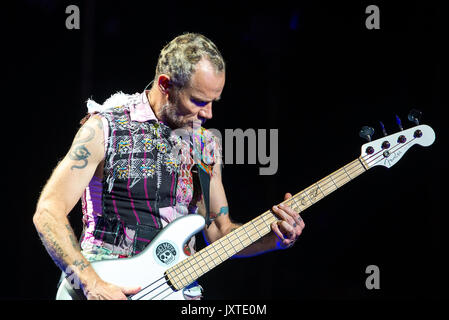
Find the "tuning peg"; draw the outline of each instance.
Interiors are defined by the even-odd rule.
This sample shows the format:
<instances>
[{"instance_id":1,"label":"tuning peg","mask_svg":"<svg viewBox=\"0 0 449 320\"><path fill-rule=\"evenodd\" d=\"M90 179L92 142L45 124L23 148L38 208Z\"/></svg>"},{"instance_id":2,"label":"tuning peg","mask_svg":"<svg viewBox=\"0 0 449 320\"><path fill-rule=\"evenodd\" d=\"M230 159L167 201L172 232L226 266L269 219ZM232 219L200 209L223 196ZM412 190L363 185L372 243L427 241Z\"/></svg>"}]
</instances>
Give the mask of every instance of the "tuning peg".
<instances>
[{"instance_id":1,"label":"tuning peg","mask_svg":"<svg viewBox=\"0 0 449 320\"><path fill-rule=\"evenodd\" d=\"M382 131L385 137L386 136L388 135L385 128L383 123L380 121L379 121Z\"/></svg>"},{"instance_id":2,"label":"tuning peg","mask_svg":"<svg viewBox=\"0 0 449 320\"><path fill-rule=\"evenodd\" d=\"M408 120L415 123L417 125L419 125L419 121L422 115L422 112L416 109L412 109L408 115Z\"/></svg>"},{"instance_id":3,"label":"tuning peg","mask_svg":"<svg viewBox=\"0 0 449 320\"><path fill-rule=\"evenodd\" d=\"M403 130L402 123L400 119L397 115L395 115L396 119L396 123L397 123L401 131Z\"/></svg>"},{"instance_id":4,"label":"tuning peg","mask_svg":"<svg viewBox=\"0 0 449 320\"><path fill-rule=\"evenodd\" d=\"M367 140L367 141L371 141L371 138L374 133L374 129L372 127L364 126L363 126L360 131L359 134L360 137Z\"/></svg>"}]
</instances>

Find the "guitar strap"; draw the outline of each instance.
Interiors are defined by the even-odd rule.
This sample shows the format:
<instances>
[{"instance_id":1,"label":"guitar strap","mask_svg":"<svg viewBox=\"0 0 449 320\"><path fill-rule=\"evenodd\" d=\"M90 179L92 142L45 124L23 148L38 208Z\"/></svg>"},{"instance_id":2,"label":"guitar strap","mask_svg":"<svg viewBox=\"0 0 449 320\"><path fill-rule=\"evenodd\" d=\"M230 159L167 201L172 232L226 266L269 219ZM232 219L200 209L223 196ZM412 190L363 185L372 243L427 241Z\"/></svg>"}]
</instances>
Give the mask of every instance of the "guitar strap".
<instances>
[{"instance_id":1,"label":"guitar strap","mask_svg":"<svg viewBox=\"0 0 449 320\"><path fill-rule=\"evenodd\" d=\"M201 162L195 165L198 169L194 171L198 171L198 176L203 197L205 206L206 214L205 221L207 228L211 224L210 213L210 177L212 169L211 166L208 166Z\"/></svg>"},{"instance_id":2,"label":"guitar strap","mask_svg":"<svg viewBox=\"0 0 449 320\"><path fill-rule=\"evenodd\" d=\"M193 157L195 161L194 167L196 167L194 171L198 173L197 175L201 189L201 193L203 197L205 206L205 223L208 228L212 221L210 215L210 178L212 175L213 168L213 164L208 164L203 161L203 154L205 147L206 141L202 130L198 138L192 140L192 145L193 153L194 153ZM205 128L200 128L203 130Z\"/></svg>"}]
</instances>

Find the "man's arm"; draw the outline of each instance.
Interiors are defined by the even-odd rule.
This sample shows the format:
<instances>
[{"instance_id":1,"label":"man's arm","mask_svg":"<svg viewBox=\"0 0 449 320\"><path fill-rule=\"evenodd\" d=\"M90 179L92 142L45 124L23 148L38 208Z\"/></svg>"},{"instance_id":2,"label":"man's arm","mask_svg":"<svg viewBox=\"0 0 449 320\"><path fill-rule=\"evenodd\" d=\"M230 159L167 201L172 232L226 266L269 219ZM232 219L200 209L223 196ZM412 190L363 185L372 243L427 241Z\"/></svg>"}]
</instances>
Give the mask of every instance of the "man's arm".
<instances>
[{"instance_id":1,"label":"man's arm","mask_svg":"<svg viewBox=\"0 0 449 320\"><path fill-rule=\"evenodd\" d=\"M299 214L289 207L279 207L275 206L271 209L281 219L271 225L273 233L271 232L237 254L238 257L245 257L252 256L273 250L285 248L291 246L300 234L305 225ZM215 241L242 225L232 221L229 214L229 210L225 192L222 181L220 164L216 164L213 170L213 174L210 181L210 209L211 215L216 216L214 220L210 225L204 229L206 240L210 243ZM205 215L204 203L202 198L199 208L199 214ZM286 194L286 199L292 196L290 194Z\"/></svg>"},{"instance_id":2,"label":"man's arm","mask_svg":"<svg viewBox=\"0 0 449 320\"><path fill-rule=\"evenodd\" d=\"M87 298L110 299L124 299L127 292L125 288L119 288L104 282L99 278L90 264L83 256L78 242L72 229L67 216L79 200L84 190L89 183L97 168L104 158L104 138L101 118L93 115L79 130L75 137L68 153L56 167L41 193L33 219L34 224L45 247L52 258L61 270L69 274L75 274L79 280Z\"/></svg>"}]
</instances>

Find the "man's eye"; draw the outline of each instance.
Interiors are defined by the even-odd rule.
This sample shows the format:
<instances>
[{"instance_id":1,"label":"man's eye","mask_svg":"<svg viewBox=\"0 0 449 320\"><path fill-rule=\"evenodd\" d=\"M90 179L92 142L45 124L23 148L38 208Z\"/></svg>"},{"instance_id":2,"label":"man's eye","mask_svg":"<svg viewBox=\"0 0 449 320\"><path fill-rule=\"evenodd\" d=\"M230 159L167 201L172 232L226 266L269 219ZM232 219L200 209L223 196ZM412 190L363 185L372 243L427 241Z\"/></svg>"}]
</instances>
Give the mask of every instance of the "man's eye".
<instances>
[{"instance_id":1,"label":"man's eye","mask_svg":"<svg viewBox=\"0 0 449 320\"><path fill-rule=\"evenodd\" d=\"M208 104L208 102L204 101L197 100L192 98L191 101L198 106L204 106Z\"/></svg>"}]
</instances>

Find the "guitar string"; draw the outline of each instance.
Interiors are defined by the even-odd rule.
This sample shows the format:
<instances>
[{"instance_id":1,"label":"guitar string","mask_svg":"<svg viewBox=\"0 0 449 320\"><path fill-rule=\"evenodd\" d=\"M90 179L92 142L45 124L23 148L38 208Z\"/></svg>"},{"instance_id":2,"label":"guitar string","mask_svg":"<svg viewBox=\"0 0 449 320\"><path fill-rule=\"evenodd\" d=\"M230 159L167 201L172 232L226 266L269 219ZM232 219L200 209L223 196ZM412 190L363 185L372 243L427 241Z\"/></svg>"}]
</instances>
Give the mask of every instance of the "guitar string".
<instances>
[{"instance_id":1,"label":"guitar string","mask_svg":"<svg viewBox=\"0 0 449 320\"><path fill-rule=\"evenodd\" d=\"M334 173L328 176L326 183L320 185L320 182L327 178L325 178L316 183L316 184L321 191L324 196L330 193L327 193L328 190L334 187L327 187L328 183L333 185L336 187L330 192L333 192L338 188L335 182L340 183L339 177L347 175L351 181L352 180L351 175L357 172L357 177L360 173L356 171L359 171L363 169L362 173L371 167L365 168L364 164L357 158L349 164L337 171L337 175ZM381 159L377 160L379 157L380 152L376 153L365 158L361 157L368 165L372 165L375 161L377 163L385 159L380 154ZM302 196L310 190L314 185L313 185L298 194L294 197L287 199L286 201L294 202L297 208L300 209L297 203L295 197ZM184 271L180 271L181 266L175 268L171 270L175 273L174 277L181 278L180 273L182 276L185 271L189 271L188 268ZM228 243L225 247L229 246L233 247L233 242L235 238L231 240L232 236L228 238L229 245ZM245 230L246 236L252 241L251 237L255 234L249 235L247 231L254 231L252 230ZM199 258L204 260L203 256L200 254L194 258L197 260ZM204 252L206 256L211 255L205 249L200 252ZM404 144L401 144L399 148L393 152L395 152L405 146ZM240 235L238 235L237 232L233 236L241 237L242 231ZM219 254L216 251L215 254L222 260ZM390 150L392 150L400 144L396 144L398 145L393 146ZM309 206L315 202L310 201ZM261 223L265 222L265 219L258 219L263 221ZM195 266L190 265L190 269ZM248 229L246 228L238 228L241 229ZM354 167L358 167L355 169L354 171ZM204 274L204 271L200 272ZM410 141L406 143L408 144L410 142ZM194 269L192 270L196 273ZM184 280L186 280L184 275ZM187 262L190 264L190 261ZM322 198L317 200L321 200ZM238 230L241 231L243 230Z\"/></svg>"},{"instance_id":2,"label":"guitar string","mask_svg":"<svg viewBox=\"0 0 449 320\"><path fill-rule=\"evenodd\" d=\"M362 173L370 168L365 168L365 167L361 161L357 158L349 164L337 171L337 177L335 174L331 174L327 179L326 183L320 185L320 182L324 180L324 179L316 183L316 184L321 191L323 195L327 195L327 192L330 188L326 186L331 183L336 186L331 192L337 189L335 182L341 182L337 179L343 175L347 175L351 181L352 180L351 176L356 170L357 176L361 173L357 172L363 169ZM377 160L380 156L376 156L381 152L371 155L365 159L362 156L362 159L366 161L366 163L370 165ZM237 236L239 241L235 241L235 238L231 240L229 237L228 241L230 246L233 247L233 241L237 242L241 242L240 238L242 233L241 231L239 236L236 232L233 236ZM180 271L180 267L173 269L175 276L176 277L180 278L180 273L175 271ZM247 233L252 231L254 230L245 230L246 235L248 239L252 241L251 236L253 236ZM297 199L291 198L286 201L295 202L297 209L300 209L296 202ZM312 186L303 191L298 194L300 196L307 192L310 188L315 186ZM195 259L199 258L205 260L202 254L200 254ZM215 252L216 255L222 260L219 253ZM265 219L259 219L259 221L262 220L262 223L266 223ZM210 253L205 251L201 252L208 253L206 257L210 255ZM395 152L405 145L400 145L402 146L393 152ZM393 150L397 145L390 149ZM310 201L310 204L315 203L312 201ZM181 271L181 275L185 272ZM331 179L335 181L328 181ZM380 162L383 158L382 159L376 162ZM188 271L189 267L185 270ZM358 167L355 169L354 171L354 167ZM332 179L332 176L336 178ZM203 269L201 273L204 273ZM321 200L320 198L316 201ZM241 229L246 229L244 228L238 228ZM192 270L196 273L194 269ZM184 275L184 280L186 280ZM201 264L200 267L202 269ZM228 245L224 246L227 247ZM211 251L213 250L208 250ZM189 263L190 265L190 260Z\"/></svg>"},{"instance_id":3,"label":"guitar string","mask_svg":"<svg viewBox=\"0 0 449 320\"><path fill-rule=\"evenodd\" d=\"M163 282L155 288L153 290L149 291L142 295L138 298L135 300L139 300L141 299L147 295L161 287L166 284L168 285L168 282L166 281L164 282ZM139 294L143 291L150 287L151 286L156 285L154 284L160 281L160 280L166 278L164 277L160 277L159 279L155 281L151 284L147 286L143 289L141 289L137 294L127 297L130 298L131 298Z\"/></svg>"},{"instance_id":4,"label":"guitar string","mask_svg":"<svg viewBox=\"0 0 449 320\"><path fill-rule=\"evenodd\" d=\"M163 285L163 283L156 288L146 293L139 298L140 299L141 299ZM354 170L350 167L354 164L350 164L352 165L348 166L349 176L350 177ZM229 244L232 248L236 246L233 246L233 240L235 240L235 238L233 239L228 239ZM184 270L180 273L183 275L183 279L180 279L186 281L186 283L190 282L191 281L187 280L184 274ZM203 252L206 253L206 252L203 251L197 258L199 258L205 261L204 257ZM153 298L154 298L159 295L168 290L170 288L166 288L166 289L152 297ZM251 236L253 235L248 234L248 230L246 230L245 229L247 238L251 240L252 242ZM260 220L267 225L265 219L261 218L263 219L259 219L256 221L260 222ZM201 265L197 265L197 267L199 266L201 270L201 274L204 274L204 269L203 271ZM170 293L161 299L163 299L167 298L170 295L175 291L173 291ZM219 257L221 256L220 255L215 249L215 254ZM179 272L175 275L175 279L177 276L179 279ZM211 254L207 251L206 257ZM241 243L240 236L242 235L238 236L239 240L240 244ZM190 268L192 266L189 261ZM178 270L181 269L181 265L178 269ZM188 271L189 267L185 270ZM249 230L250 232L255 230ZM229 245L225 245L226 248ZM194 270L196 274L197 273L194 269L193 272ZM222 260L221 257L220 260ZM357 171L359 170L358 168ZM326 190L328 189L327 187ZM198 273L197 276L198 278Z\"/></svg>"},{"instance_id":5,"label":"guitar string","mask_svg":"<svg viewBox=\"0 0 449 320\"><path fill-rule=\"evenodd\" d=\"M202 274L206 273L202 269L201 264L197 264L193 266L191 265L191 261L185 261L187 262L171 270L175 273L174 278L178 277L181 281L182 280L189 282L191 281L187 280L185 274L184 276L185 271L189 272L189 268L190 270L195 272L198 278L199 276L194 267L199 267L201 270L200 274ZM337 175L334 180L338 181L339 182L338 178L346 174L349 178L351 181L351 175L354 174L354 166L358 166L357 167L355 171L360 171L358 170L363 169L365 172L367 169L361 167L362 164L360 163L358 158L338 171L337 172L342 174L337 174ZM211 251L213 250L208 250L210 247L205 250L200 251L197 256L196 254L195 256L195 260L206 260L203 256L209 257L213 255L217 255L222 260L219 253L218 252L212 253L212 255L208 252L206 251ZM237 238L230 239L233 237L230 237L227 239L229 243L225 245L225 248L229 246L234 247L233 242L241 242L240 237L242 237L242 233L241 231L239 236L236 232L233 236L237 236ZM319 186L319 182L317 183L316 183L321 190L323 194L330 188L327 188L329 187L323 188L330 183L330 181L326 182L326 183ZM248 239L252 241L251 236L255 235L253 234L248 234L248 231L255 231L253 230L245 230L246 235ZM373 160L369 161L371 163L370 164L376 160L375 155L368 157L368 161L370 158L374 158ZM189 266L183 271L179 270L186 265L187 265L188 262ZM266 222L264 218L256 220L259 222L261 221L266 224ZM304 191L299 193L299 195L301 195L307 192L310 188L309 188ZM295 200L295 199L289 199L287 200L293 202L294 200L296 205L297 204ZM328 176L332 178L332 175ZM335 184L335 181L331 183ZM333 191L337 189L336 187ZM240 241L235 241L236 239ZM344 168L347 167L347 170ZM341 171L345 171L344 173ZM242 228L240 229L244 229L246 228ZM295 206L299 207L298 205ZM211 260L213 261L212 257ZM323 191L324 188L324 192Z\"/></svg>"},{"instance_id":6,"label":"guitar string","mask_svg":"<svg viewBox=\"0 0 449 320\"><path fill-rule=\"evenodd\" d=\"M308 191L316 185L321 191L324 196L313 203L309 198L310 205L320 200L332 192L339 188L335 182L335 181L339 182L338 178L345 175L349 176L349 180L352 180L351 174L354 174L354 167L359 167L355 169L357 176L360 175L359 170L363 169L362 173L366 171L371 168L371 166L376 164L384 159L384 155L381 151L369 156L365 159L366 158L361 157L365 161L369 168L366 168L364 164L360 160L360 158L354 160L340 169L326 177L292 197L283 202L294 202L296 207L300 209L296 202L294 198L302 195ZM192 256L193 260L200 258L205 261L205 258L201 255L206 255L206 258L211 256L211 254L204 254L208 251L211 251L208 245L204 250L199 251L197 256L196 254ZM167 280L154 289L146 293L136 300L139 300L145 296L152 292L166 283L169 287L163 291L152 297L153 298L171 288ZM185 264L186 259L179 264L180 266L175 266L167 270L167 271L171 270L175 273L174 278L179 277L179 273L175 272L181 268L181 265ZM331 183L336 187L330 193L324 194L323 187L329 184ZM253 222L253 220L261 220L263 221L259 225L264 223L267 224L263 216L272 212L268 211L254 219L250 221ZM396 152L415 139L413 139L404 144L397 144L389 149L392 150L399 145L400 147L392 152ZM228 245L223 246L220 242L224 250L230 250L226 248L230 244L231 248L236 248L232 245L232 241L236 239L231 240L228 238ZM148 288L154 284L154 283L159 281L165 277L160 278L144 288L138 293L140 293ZM319 183L325 179L329 180L329 178L333 180L325 183L320 186ZM246 235L250 241L258 241L251 239L250 235L248 235L248 231L244 230ZM239 233L235 231L243 228L240 228L231 233L235 236ZM249 230L250 232L255 229L257 232L257 225L252 227L253 230ZM166 298L176 291L173 291L163 298ZM215 254L223 261L215 249ZM331 177L337 173L337 175L334 180ZM331 188L327 187L324 190L325 192ZM190 265L190 268L194 268L194 265ZM342 171L346 171L344 173L338 174ZM202 269L201 275L205 273ZM180 271L182 275L185 271ZM188 271L189 267L184 270ZM381 160L377 160L380 156ZM309 207L307 207L300 211L302 211ZM242 246L241 240L239 241ZM183 278L188 281L184 276ZM350 170L350 173L346 172ZM259 235L259 238L263 237ZM343 183L340 187L344 185ZM216 242L220 240L219 238ZM214 260L211 258L212 262ZM210 270L209 268L206 272ZM190 264L190 261L187 262ZM194 269L195 273L198 273L195 271ZM241 227L244 227L246 224L245 225ZM221 262L217 263L220 264ZM242 237L241 236L236 237Z\"/></svg>"},{"instance_id":7,"label":"guitar string","mask_svg":"<svg viewBox=\"0 0 449 320\"><path fill-rule=\"evenodd\" d=\"M139 294L143 291L145 290L159 281L165 277L166 276L163 276L158 279L154 281L150 284L141 289L139 292L133 295L129 295L128 298L129 299L130 299L135 296Z\"/></svg>"},{"instance_id":8,"label":"guitar string","mask_svg":"<svg viewBox=\"0 0 449 320\"><path fill-rule=\"evenodd\" d=\"M202 250L196 258L197 261L199 257L201 260L205 260L204 256L208 257L211 254L203 254L207 252L204 251L211 251L213 250L208 250L210 247L206 250ZM229 244L227 244L222 248L226 249L226 247L231 246L231 248L235 248L235 247L232 242L236 240L236 238L233 239L228 239ZM266 224L265 219L261 217L261 219L257 219L257 221L259 225L265 223L266 226ZM251 236L255 235L255 233L249 235L247 230L246 234L247 238L253 241L253 239L251 239ZM178 271L184 266L179 266L179 267L174 269L173 271ZM186 282L190 282L190 281L186 279L185 274L182 280L185 280ZM178 277L179 279L179 272L175 272L175 277ZM251 231L249 232L254 231L255 228L257 232L257 226L252 228L253 230L248 230ZM189 269L188 267L185 271L181 271L181 274L183 274ZM353 168L348 168L348 171L353 171ZM190 261L187 261L191 268L192 266ZM154 288L153 290L145 294L144 296L148 294L155 290ZM201 270L202 275L203 274L205 273L204 270ZM217 253L219 252L214 253L218 256L221 256ZM201 265L198 266L202 269ZM259 235L259 238L263 237ZM197 273L194 269L195 273ZM198 273L197 276L198 277L199 277ZM357 161L359 160L357 159L356 159ZM237 241L240 242L240 241L241 240ZM143 296L141 297L142 299L143 297ZM222 260L221 257L220 259ZM227 250L229 250L228 248ZM184 264L186 264L185 262ZM215 247L214 248L215 250ZM229 257L229 254L228 255ZM176 270L177 269L179 270Z\"/></svg>"},{"instance_id":9,"label":"guitar string","mask_svg":"<svg viewBox=\"0 0 449 320\"><path fill-rule=\"evenodd\" d=\"M356 167L361 165L364 170L361 172L367 171L374 162L376 164L384 159L382 151L381 151L369 156L365 159L366 158L360 157L365 161L369 168L367 168L360 162L358 158L352 161L352 162L333 173L317 182L299 193L292 197L293 198L307 194L308 191L316 186L321 190L328 184L331 183L335 185L335 179L331 179L336 173L340 173L341 171L345 171L345 167L349 170L353 170L354 166L350 167L353 163ZM414 140L414 138L408 142L404 144L398 144L389 149L392 150L396 147L401 146L392 152L396 152L407 144ZM343 173L338 175L334 178L338 178L346 174L350 180L354 179L346 172L341 172ZM331 180L323 184L320 184L324 179ZM325 191L329 190L331 188L326 188ZM381 160L377 160L380 156ZM292 198L285 200L288 201ZM351 174L355 174L352 171ZM336 190L336 189L332 190L331 192ZM362 168L356 169L358 170ZM341 181L345 179L339 180Z\"/></svg>"},{"instance_id":10,"label":"guitar string","mask_svg":"<svg viewBox=\"0 0 449 320\"><path fill-rule=\"evenodd\" d=\"M170 288L167 281L165 281L152 290L145 293L135 300L141 300L142 298L156 290L162 286L166 284L168 285L168 288L164 289L163 291L158 293L151 298L152 299L163 292ZM138 292L140 293L144 290L142 290ZM161 279L165 277L160 278Z\"/></svg>"}]
</instances>

